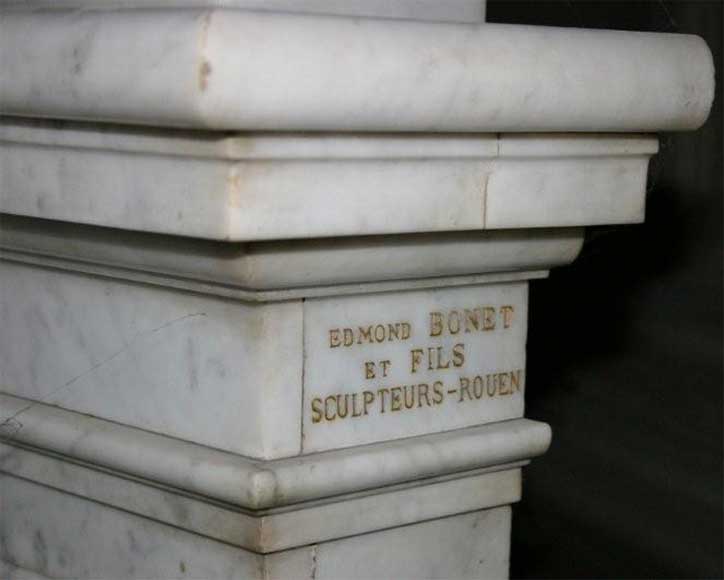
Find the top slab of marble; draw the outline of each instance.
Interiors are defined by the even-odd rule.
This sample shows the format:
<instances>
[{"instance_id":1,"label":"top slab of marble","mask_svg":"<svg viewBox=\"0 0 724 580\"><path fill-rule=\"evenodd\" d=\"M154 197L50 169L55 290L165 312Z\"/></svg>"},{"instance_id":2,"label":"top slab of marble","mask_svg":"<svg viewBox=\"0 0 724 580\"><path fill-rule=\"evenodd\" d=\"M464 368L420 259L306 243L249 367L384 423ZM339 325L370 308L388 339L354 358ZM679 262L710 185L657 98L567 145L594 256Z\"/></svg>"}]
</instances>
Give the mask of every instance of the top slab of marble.
<instances>
[{"instance_id":1,"label":"top slab of marble","mask_svg":"<svg viewBox=\"0 0 724 580\"><path fill-rule=\"evenodd\" d=\"M20 8L58 7L114 9L123 8L225 8L276 11L298 13L340 15L411 19L425 21L466 22L483 22L485 17L486 0L400 0L196 0L0 0L0 6Z\"/></svg>"},{"instance_id":2,"label":"top slab of marble","mask_svg":"<svg viewBox=\"0 0 724 580\"><path fill-rule=\"evenodd\" d=\"M713 99L714 69L711 53L703 40L697 36L488 24L478 25L224 9L21 10L5 7L0 22L0 115L78 119L157 126L175 126L224 130L319 131L517 132L522 131L579 132L647 132L694 129L705 121Z\"/></svg>"}]
</instances>

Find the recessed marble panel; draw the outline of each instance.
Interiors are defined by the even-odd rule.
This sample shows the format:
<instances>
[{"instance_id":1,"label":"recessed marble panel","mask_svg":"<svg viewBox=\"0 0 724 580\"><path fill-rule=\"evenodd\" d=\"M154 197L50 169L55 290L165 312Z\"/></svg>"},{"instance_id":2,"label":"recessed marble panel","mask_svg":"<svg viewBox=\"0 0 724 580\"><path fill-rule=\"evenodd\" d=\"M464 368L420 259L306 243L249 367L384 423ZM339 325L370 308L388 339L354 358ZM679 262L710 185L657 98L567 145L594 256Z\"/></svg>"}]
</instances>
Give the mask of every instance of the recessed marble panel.
<instances>
[{"instance_id":1,"label":"recessed marble panel","mask_svg":"<svg viewBox=\"0 0 724 580\"><path fill-rule=\"evenodd\" d=\"M304 339L305 347L303 413L303 451L311 452L447 430L522 416L525 373L525 341L527 325L527 282L402 293L306 300L304 307Z\"/></svg>"}]
</instances>

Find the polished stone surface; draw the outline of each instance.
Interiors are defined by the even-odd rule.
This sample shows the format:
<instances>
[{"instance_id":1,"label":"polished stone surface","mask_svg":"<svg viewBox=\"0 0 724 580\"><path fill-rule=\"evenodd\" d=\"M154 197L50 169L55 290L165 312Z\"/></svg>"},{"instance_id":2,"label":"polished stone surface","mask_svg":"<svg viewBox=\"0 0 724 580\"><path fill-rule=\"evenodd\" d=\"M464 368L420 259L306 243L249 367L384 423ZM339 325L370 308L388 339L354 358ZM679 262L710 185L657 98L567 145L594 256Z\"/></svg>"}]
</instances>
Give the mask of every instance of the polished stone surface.
<instances>
[{"instance_id":1,"label":"polished stone surface","mask_svg":"<svg viewBox=\"0 0 724 580\"><path fill-rule=\"evenodd\" d=\"M474 25L217 9L172 9L164 10L7 11L3 18L0 39L0 114L122 122L143 125L267 131L580 132L648 132L699 128L707 116L713 99L714 71L712 56L704 41L697 36L488 24Z\"/></svg>"},{"instance_id":2,"label":"polished stone surface","mask_svg":"<svg viewBox=\"0 0 724 580\"><path fill-rule=\"evenodd\" d=\"M545 228L640 222L644 216L646 178L649 158L659 149L655 137L638 135L446 135L291 135L241 134L229 137L211 133L200 134L6 120L0 123L0 150L3 154L4 191L0 203L2 213L231 242L410 233Z\"/></svg>"}]
</instances>

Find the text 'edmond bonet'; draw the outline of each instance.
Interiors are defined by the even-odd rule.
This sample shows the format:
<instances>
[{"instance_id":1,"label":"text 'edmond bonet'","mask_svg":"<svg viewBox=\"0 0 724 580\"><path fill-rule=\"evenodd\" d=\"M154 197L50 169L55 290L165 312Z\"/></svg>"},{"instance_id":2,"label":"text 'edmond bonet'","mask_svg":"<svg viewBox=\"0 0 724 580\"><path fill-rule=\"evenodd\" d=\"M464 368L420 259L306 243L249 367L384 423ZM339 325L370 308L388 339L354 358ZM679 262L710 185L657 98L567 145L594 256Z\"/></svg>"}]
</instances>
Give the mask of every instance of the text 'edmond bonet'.
<instances>
[{"instance_id":1,"label":"text 'edmond bonet'","mask_svg":"<svg viewBox=\"0 0 724 580\"><path fill-rule=\"evenodd\" d=\"M515 308L511 305L502 305L432 311L428 313L426 333L428 338L456 337L461 341L448 348L438 345L417 346L409 350L406 362L395 361L394 365L403 364L405 373L409 373L409 384L380 385L364 387L355 392L336 393L311 399L311 423L329 422L341 419L363 417L373 413L385 414L425 407L436 407L451 398L459 403L510 395L520 392L522 380L522 369L457 376L452 383L449 376L441 376L435 380L415 381L415 375L421 372L438 372L463 368L466 361L464 335L510 329L513 324ZM411 322L399 321L395 322L333 328L328 331L329 348L344 351L363 345L408 341L415 335ZM363 361L362 376L365 381L383 380L389 377L393 364L391 359Z\"/></svg>"}]
</instances>

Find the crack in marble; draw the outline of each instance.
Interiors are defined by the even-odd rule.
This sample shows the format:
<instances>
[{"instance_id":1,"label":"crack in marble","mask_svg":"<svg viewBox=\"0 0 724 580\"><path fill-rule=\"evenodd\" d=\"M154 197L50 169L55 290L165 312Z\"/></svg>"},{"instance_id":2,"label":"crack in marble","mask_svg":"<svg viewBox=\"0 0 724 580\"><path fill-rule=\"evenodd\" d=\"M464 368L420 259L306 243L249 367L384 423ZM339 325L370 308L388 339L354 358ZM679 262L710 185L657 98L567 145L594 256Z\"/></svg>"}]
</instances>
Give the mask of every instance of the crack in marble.
<instances>
[{"instance_id":1,"label":"crack in marble","mask_svg":"<svg viewBox=\"0 0 724 580\"><path fill-rule=\"evenodd\" d=\"M137 341L188 319L197 317L206 316L206 312L198 312L196 313L190 313L162 324L150 330L138 333L119 350L69 380L62 385L52 390L49 394L37 401L33 401L10 416L0 422L0 436L9 437L13 437L22 429L23 425L17 418L39 403L47 403L58 394L89 374L112 361L133 346Z\"/></svg>"}]
</instances>

